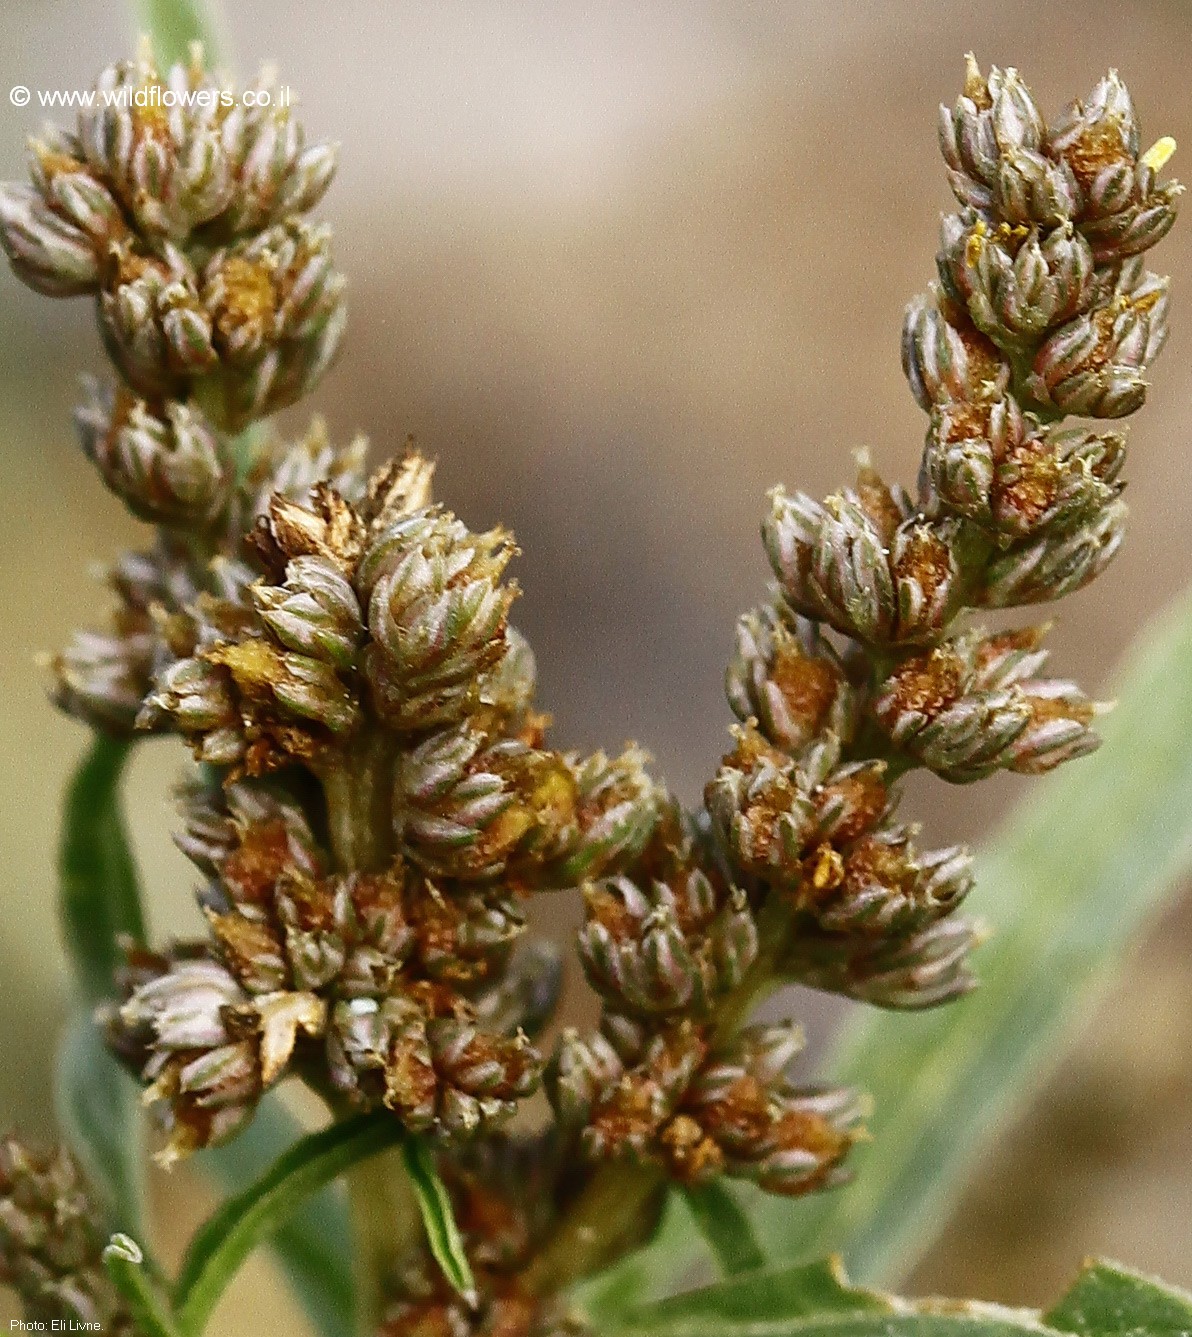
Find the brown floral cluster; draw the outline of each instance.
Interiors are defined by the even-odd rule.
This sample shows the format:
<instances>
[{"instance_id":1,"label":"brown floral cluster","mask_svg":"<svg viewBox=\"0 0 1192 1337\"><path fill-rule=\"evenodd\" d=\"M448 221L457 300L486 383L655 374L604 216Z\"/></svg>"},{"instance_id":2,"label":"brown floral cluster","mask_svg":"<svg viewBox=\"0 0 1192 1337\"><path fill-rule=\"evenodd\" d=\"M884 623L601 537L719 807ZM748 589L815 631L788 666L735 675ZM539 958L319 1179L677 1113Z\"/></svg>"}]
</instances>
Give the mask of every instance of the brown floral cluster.
<instances>
[{"instance_id":1,"label":"brown floral cluster","mask_svg":"<svg viewBox=\"0 0 1192 1337\"><path fill-rule=\"evenodd\" d=\"M41 1151L9 1133L0 1140L0 1282L12 1288L22 1299L26 1323L37 1325L34 1331L100 1331L120 1337L134 1337L139 1330L103 1266L103 1251L109 1240L104 1218L77 1163L64 1148Z\"/></svg>"},{"instance_id":2,"label":"brown floral cluster","mask_svg":"<svg viewBox=\"0 0 1192 1337\"><path fill-rule=\"evenodd\" d=\"M585 886L587 917L578 942L585 972L604 1002L600 1031L590 1038L567 1030L552 1062L547 1085L561 1130L572 1137L585 1159L598 1162L627 1157L656 1165L680 1184L700 1184L724 1174L753 1181L770 1191L794 1196L831 1184L855 1134L860 1109L853 1093L800 1087L789 1072L803 1043L798 1029L789 1025L740 1029L722 1025L720 1011L745 989L768 946L761 941L756 904L725 875L704 829L671 803L642 857L624 874Z\"/></svg>"},{"instance_id":3,"label":"brown floral cluster","mask_svg":"<svg viewBox=\"0 0 1192 1337\"><path fill-rule=\"evenodd\" d=\"M902 359L912 390L930 418L916 497L885 483L863 457L856 483L822 502L776 489L762 532L777 583L770 604L744 617L728 679L729 699L743 726L705 796L718 853L753 900L779 897L790 910L777 968L798 981L888 1007L932 1006L966 991L973 926L952 915L972 884L968 857L958 848L919 852L913 829L895 821L896 777L917 766L955 783L975 782L999 770L1038 774L1094 749L1097 706L1074 683L1045 676L1044 626L991 634L961 624L966 611L1052 601L1081 588L1105 568L1120 546L1126 510L1120 495L1126 441L1121 432L1061 424L1061 417L1118 418L1138 408L1166 332L1167 282L1144 270L1142 255L1171 228L1180 188L1157 178L1174 145L1163 139L1144 154L1129 93L1114 72L1049 128L1016 71L995 69L985 78L969 56L964 92L953 108L941 108L940 143L960 212L944 218L937 287L907 310Z\"/></svg>"}]
</instances>

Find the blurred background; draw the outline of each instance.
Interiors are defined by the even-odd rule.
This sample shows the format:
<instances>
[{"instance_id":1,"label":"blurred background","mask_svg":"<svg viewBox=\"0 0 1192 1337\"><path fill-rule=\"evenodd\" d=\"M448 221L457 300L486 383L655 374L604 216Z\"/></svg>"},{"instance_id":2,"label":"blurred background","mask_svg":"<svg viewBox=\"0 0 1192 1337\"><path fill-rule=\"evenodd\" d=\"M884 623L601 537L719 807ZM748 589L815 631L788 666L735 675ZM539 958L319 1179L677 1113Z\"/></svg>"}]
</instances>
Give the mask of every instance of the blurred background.
<instances>
[{"instance_id":1,"label":"blurred background","mask_svg":"<svg viewBox=\"0 0 1192 1337\"><path fill-rule=\"evenodd\" d=\"M925 424L898 369L902 306L932 278L938 212L951 205L935 144L935 105L958 94L964 53L1022 70L1048 113L1087 91L1108 65L1119 66L1140 108L1145 143L1169 132L1192 150L1187 68L1192 12L1179 0L1071 5L1042 0L825 5L807 0L654 1L339 0L334 6L260 0L225 14L225 45L241 75L269 58L298 93L309 135L343 142L342 170L325 206L355 301L344 356L315 399L340 439L362 429L387 454L411 434L440 461L439 495L477 528L502 519L520 539L518 621L538 650L543 700L567 744L646 743L683 798L695 799L725 744L722 674L736 616L760 596L767 575L757 533L766 488L779 481L822 494L847 479L852 449L866 445L885 474L912 481ZM0 559L3 617L0 639L0 862L7 886L0 949L0 1122L49 1131L50 1054L66 985L54 924L52 866L60 789L84 738L46 704L35 658L98 614L103 595L86 572L138 536L76 451L69 420L78 373L102 367L89 307L40 299L3 275L0 332ZM911 1282L915 1289L1036 1303L1056 1294L1085 1254L1101 1253L1192 1284L1192 905L1185 896L1138 948L1122 981L1039 1100L1003 1133L950 1227ZM1066 602L1054 638L1057 668L1096 690L1144 621L1192 578L1186 458L1192 415L1192 226L1184 218L1154 262L1174 275L1175 327L1148 405L1132 430L1132 533L1124 555L1093 589ZM103 63L130 51L133 28L121 3L8 0L0 10L0 173L23 176L22 144L42 113L10 107L7 87L87 88ZM141 749L129 794L157 933L191 928L192 872L171 846L168 787L182 758L169 742ZM979 839L1030 782L1000 779L966 792L938 784L911 797L933 840ZM268 1265L255 1261L211 1331L301 1332L284 1298L262 1303ZM171 1185L169 1226L179 1239L204 1211L205 1190L181 1171ZM812 1001L809 1031L819 1047L840 1014Z\"/></svg>"}]
</instances>

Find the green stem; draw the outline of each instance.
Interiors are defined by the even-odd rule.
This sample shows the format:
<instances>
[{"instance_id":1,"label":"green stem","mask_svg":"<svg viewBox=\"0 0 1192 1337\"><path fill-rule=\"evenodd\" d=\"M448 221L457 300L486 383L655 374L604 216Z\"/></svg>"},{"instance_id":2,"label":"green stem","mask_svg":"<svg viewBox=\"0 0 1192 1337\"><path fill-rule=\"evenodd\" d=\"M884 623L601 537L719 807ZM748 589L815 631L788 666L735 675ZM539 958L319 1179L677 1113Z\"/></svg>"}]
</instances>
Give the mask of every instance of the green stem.
<instances>
[{"instance_id":1,"label":"green stem","mask_svg":"<svg viewBox=\"0 0 1192 1337\"><path fill-rule=\"evenodd\" d=\"M528 1291L537 1295L552 1295L611 1264L642 1241L642 1222L653 1223L667 1184L659 1167L645 1163L624 1160L609 1162L597 1170L543 1248L521 1277Z\"/></svg>"},{"instance_id":2,"label":"green stem","mask_svg":"<svg viewBox=\"0 0 1192 1337\"><path fill-rule=\"evenodd\" d=\"M343 871L375 871L384 868L393 855L391 803L392 759L387 740L379 732L350 751L339 753L319 772L327 806L330 840L336 861Z\"/></svg>"},{"instance_id":3,"label":"green stem","mask_svg":"<svg viewBox=\"0 0 1192 1337\"><path fill-rule=\"evenodd\" d=\"M394 1151L372 1163L355 1167L346 1177L353 1228L353 1255L356 1284L356 1331L360 1337L375 1337L389 1300L398 1288L399 1270L410 1243L421 1229L421 1218L398 1151ZM386 1112L386 1117L396 1124L395 1118Z\"/></svg>"},{"instance_id":4,"label":"green stem","mask_svg":"<svg viewBox=\"0 0 1192 1337\"><path fill-rule=\"evenodd\" d=\"M208 64L214 64L216 57L215 33L207 5L191 0L136 0L134 7L141 29L149 35L157 62L164 68L176 62L185 62L189 57L189 46L195 41L203 43Z\"/></svg>"}]
</instances>

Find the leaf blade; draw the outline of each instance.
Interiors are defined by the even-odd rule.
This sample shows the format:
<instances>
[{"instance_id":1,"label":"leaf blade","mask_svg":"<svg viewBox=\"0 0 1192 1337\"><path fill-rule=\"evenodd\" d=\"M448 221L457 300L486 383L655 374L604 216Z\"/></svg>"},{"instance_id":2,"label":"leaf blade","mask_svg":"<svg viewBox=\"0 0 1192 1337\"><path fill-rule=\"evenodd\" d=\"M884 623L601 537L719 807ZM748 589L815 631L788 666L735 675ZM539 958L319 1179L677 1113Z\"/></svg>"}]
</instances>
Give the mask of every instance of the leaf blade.
<instances>
[{"instance_id":1,"label":"leaf blade","mask_svg":"<svg viewBox=\"0 0 1192 1337\"><path fill-rule=\"evenodd\" d=\"M624 1316L615 1330L624 1337L1019 1337L1024 1334L1056 1336L1031 1312L974 1304L917 1305L854 1287L847 1281L837 1258L816 1263L753 1273L637 1308Z\"/></svg>"},{"instance_id":2,"label":"leaf blade","mask_svg":"<svg viewBox=\"0 0 1192 1337\"><path fill-rule=\"evenodd\" d=\"M1088 1263L1066 1297L1046 1315L979 1302L938 1300L910 1301L851 1286L837 1258L820 1262L749 1274L632 1309L610 1325L615 1337L1020 1337L1188 1337L1192 1330L1192 1295L1110 1263Z\"/></svg>"},{"instance_id":3,"label":"leaf blade","mask_svg":"<svg viewBox=\"0 0 1192 1337\"><path fill-rule=\"evenodd\" d=\"M105 1047L88 1010L79 1008L69 1020L59 1046L54 1072L54 1106L58 1129L81 1164L92 1186L107 1206L115 1228L134 1234L141 1231L146 1185L143 1131L138 1088Z\"/></svg>"},{"instance_id":4,"label":"leaf blade","mask_svg":"<svg viewBox=\"0 0 1192 1337\"><path fill-rule=\"evenodd\" d=\"M183 1332L199 1334L220 1296L246 1257L310 1195L333 1181L348 1168L398 1143L404 1135L400 1124L386 1113L361 1115L310 1134L282 1153L263 1175L240 1194L224 1203L193 1237L175 1284L175 1305Z\"/></svg>"},{"instance_id":5,"label":"leaf blade","mask_svg":"<svg viewBox=\"0 0 1192 1337\"><path fill-rule=\"evenodd\" d=\"M403 1144L403 1157L416 1197L431 1252L447 1280L468 1304L474 1306L477 1302L477 1289L447 1189L439 1175L429 1148L422 1138L410 1138Z\"/></svg>"},{"instance_id":6,"label":"leaf blade","mask_svg":"<svg viewBox=\"0 0 1192 1337\"><path fill-rule=\"evenodd\" d=\"M755 1237L751 1222L736 1199L722 1183L714 1181L707 1184L685 1190L686 1201L698 1229L712 1251L723 1274L727 1276L762 1268L766 1262L764 1251Z\"/></svg>"},{"instance_id":7,"label":"leaf blade","mask_svg":"<svg viewBox=\"0 0 1192 1337\"><path fill-rule=\"evenodd\" d=\"M1187 1337L1192 1333L1192 1294L1114 1264L1106 1262L1089 1262L1069 1292L1045 1317L1045 1321L1057 1328L1084 1337Z\"/></svg>"},{"instance_id":8,"label":"leaf blade","mask_svg":"<svg viewBox=\"0 0 1192 1337\"><path fill-rule=\"evenodd\" d=\"M94 1006L112 996L114 973L121 959L120 935L144 942L145 930L138 876L121 809L121 782L132 745L97 733L79 764L66 791L58 857L60 923L81 1002L67 1024L54 1065L54 1098L58 1122L64 1136L112 1213L114 1225L134 1235L142 1234L146 1182L143 1151L143 1120L134 1086L105 1048L90 1014Z\"/></svg>"},{"instance_id":9,"label":"leaf blade","mask_svg":"<svg viewBox=\"0 0 1192 1337\"><path fill-rule=\"evenodd\" d=\"M92 1003L111 997L113 973L120 962L119 936L125 934L142 944L146 936L137 871L130 849L120 803L120 784L132 745L97 733L73 776L66 795L59 851L59 909L64 937L82 993Z\"/></svg>"},{"instance_id":10,"label":"leaf blade","mask_svg":"<svg viewBox=\"0 0 1192 1337\"><path fill-rule=\"evenodd\" d=\"M303 1311L321 1337L352 1337L354 1296L352 1280L351 1227L348 1209L336 1185L329 1184L307 1200L302 1210L282 1222L267 1241ZM197 1164L232 1192L261 1177L283 1152L307 1133L273 1093L262 1102L250 1124L230 1143L198 1153Z\"/></svg>"}]
</instances>

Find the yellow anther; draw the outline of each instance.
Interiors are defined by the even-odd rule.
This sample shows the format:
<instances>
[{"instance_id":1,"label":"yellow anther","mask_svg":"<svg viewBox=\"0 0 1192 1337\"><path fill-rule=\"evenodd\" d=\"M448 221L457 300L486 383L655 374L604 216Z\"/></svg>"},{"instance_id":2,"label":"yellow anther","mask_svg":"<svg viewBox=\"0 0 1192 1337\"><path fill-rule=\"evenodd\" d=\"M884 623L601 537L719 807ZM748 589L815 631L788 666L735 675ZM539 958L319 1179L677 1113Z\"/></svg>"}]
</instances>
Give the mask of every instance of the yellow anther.
<instances>
[{"instance_id":1,"label":"yellow anther","mask_svg":"<svg viewBox=\"0 0 1192 1337\"><path fill-rule=\"evenodd\" d=\"M1170 136L1163 136L1143 154L1141 160L1142 164L1154 172L1158 172L1164 167L1176 150L1177 146L1176 140Z\"/></svg>"},{"instance_id":2,"label":"yellow anther","mask_svg":"<svg viewBox=\"0 0 1192 1337\"><path fill-rule=\"evenodd\" d=\"M965 256L966 264L971 267L975 266L978 262L987 232L987 228L984 220L979 220L974 227L966 241L965 250Z\"/></svg>"},{"instance_id":3,"label":"yellow anther","mask_svg":"<svg viewBox=\"0 0 1192 1337\"><path fill-rule=\"evenodd\" d=\"M826 843L821 845L816 855L816 861L812 876L812 882L816 891L823 891L833 889L843 881L844 873L844 864L840 853Z\"/></svg>"}]
</instances>

